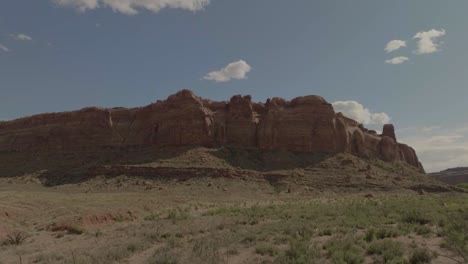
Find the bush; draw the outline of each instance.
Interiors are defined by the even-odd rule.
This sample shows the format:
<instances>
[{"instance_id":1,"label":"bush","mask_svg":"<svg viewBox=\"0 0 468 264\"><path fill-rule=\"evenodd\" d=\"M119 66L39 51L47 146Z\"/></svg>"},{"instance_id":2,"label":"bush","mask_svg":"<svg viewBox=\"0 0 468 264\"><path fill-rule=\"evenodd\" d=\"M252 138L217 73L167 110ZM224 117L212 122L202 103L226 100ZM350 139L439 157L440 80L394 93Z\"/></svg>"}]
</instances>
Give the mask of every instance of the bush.
<instances>
[{"instance_id":1,"label":"bush","mask_svg":"<svg viewBox=\"0 0 468 264\"><path fill-rule=\"evenodd\" d=\"M393 229L380 229L376 231L375 235L377 239L391 238L396 237L399 235L398 231Z\"/></svg>"},{"instance_id":2,"label":"bush","mask_svg":"<svg viewBox=\"0 0 468 264\"><path fill-rule=\"evenodd\" d=\"M432 258L432 254L426 249L417 248L412 252L409 262L410 260L410 264L422 264L431 263Z\"/></svg>"},{"instance_id":3,"label":"bush","mask_svg":"<svg viewBox=\"0 0 468 264\"><path fill-rule=\"evenodd\" d=\"M324 247L328 252L329 257L332 259L333 263L337 263L356 264L364 262L364 249L361 243L359 243L360 240L353 236L349 235L344 237L336 237L329 241Z\"/></svg>"},{"instance_id":4,"label":"bush","mask_svg":"<svg viewBox=\"0 0 468 264\"><path fill-rule=\"evenodd\" d=\"M6 239L3 243L5 245L20 245L24 243L25 241L29 236L24 232L18 231L17 231L7 234Z\"/></svg>"},{"instance_id":5,"label":"bush","mask_svg":"<svg viewBox=\"0 0 468 264\"><path fill-rule=\"evenodd\" d=\"M383 239L385 240L380 240L375 242L370 245L367 251L368 254L373 255L379 255L383 257L384 263L396 263L401 262L403 261L402 256L403 258L403 248L401 243L399 242L387 239Z\"/></svg>"},{"instance_id":6,"label":"bush","mask_svg":"<svg viewBox=\"0 0 468 264\"><path fill-rule=\"evenodd\" d=\"M273 256L277 255L278 252L276 248L275 248L270 245L260 245L256 247L256 253L263 256L267 255L269 256Z\"/></svg>"},{"instance_id":7,"label":"bush","mask_svg":"<svg viewBox=\"0 0 468 264\"><path fill-rule=\"evenodd\" d=\"M178 261L174 256L170 255L170 249L168 248L162 248L158 250L157 250L154 254L148 261L149 264L176 264L179 262Z\"/></svg>"},{"instance_id":8,"label":"bush","mask_svg":"<svg viewBox=\"0 0 468 264\"><path fill-rule=\"evenodd\" d=\"M215 238L204 238L193 241L192 254L192 258L191 256L192 261L198 260L203 261L199 263L209 264L221 263L221 257L219 253L220 242Z\"/></svg>"},{"instance_id":9,"label":"bush","mask_svg":"<svg viewBox=\"0 0 468 264\"><path fill-rule=\"evenodd\" d=\"M419 235L424 235L422 236L428 235L432 233L432 231L429 227L425 226L417 226L415 229L416 234Z\"/></svg>"},{"instance_id":10,"label":"bush","mask_svg":"<svg viewBox=\"0 0 468 264\"><path fill-rule=\"evenodd\" d=\"M445 224L441 225L442 231L441 233L445 238L444 244L450 249L454 252L466 262L468 263L468 211L461 210L462 215L448 215Z\"/></svg>"},{"instance_id":11,"label":"bush","mask_svg":"<svg viewBox=\"0 0 468 264\"><path fill-rule=\"evenodd\" d=\"M367 243L368 241L368 243L373 241L375 237L375 230L373 229L369 229L368 231L367 229L366 235L365 233L364 239Z\"/></svg>"},{"instance_id":12,"label":"bush","mask_svg":"<svg viewBox=\"0 0 468 264\"><path fill-rule=\"evenodd\" d=\"M407 223L414 224L424 225L430 223L430 219L426 218L421 212L413 210L404 214L403 217L402 221Z\"/></svg>"},{"instance_id":13,"label":"bush","mask_svg":"<svg viewBox=\"0 0 468 264\"><path fill-rule=\"evenodd\" d=\"M182 220L186 220L189 219L190 215L186 212L179 209L180 210L169 210L168 214L167 219L172 221L173 225L174 224L178 221Z\"/></svg>"},{"instance_id":14,"label":"bush","mask_svg":"<svg viewBox=\"0 0 468 264\"><path fill-rule=\"evenodd\" d=\"M318 255L317 248L310 244L308 240L299 239L290 241L289 248L285 251L283 255L276 259L275 263L288 264L305 264L314 263L314 261Z\"/></svg>"}]
</instances>

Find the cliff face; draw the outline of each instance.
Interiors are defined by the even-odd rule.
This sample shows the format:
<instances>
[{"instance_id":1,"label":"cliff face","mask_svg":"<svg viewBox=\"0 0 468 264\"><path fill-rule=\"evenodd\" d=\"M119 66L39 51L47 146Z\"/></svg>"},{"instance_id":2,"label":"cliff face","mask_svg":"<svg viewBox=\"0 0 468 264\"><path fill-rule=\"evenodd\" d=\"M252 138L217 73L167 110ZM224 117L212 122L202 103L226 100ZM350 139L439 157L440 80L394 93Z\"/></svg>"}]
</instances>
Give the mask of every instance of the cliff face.
<instances>
[{"instance_id":1,"label":"cliff face","mask_svg":"<svg viewBox=\"0 0 468 264\"><path fill-rule=\"evenodd\" d=\"M383 135L379 135L374 131L369 131L355 121L345 117L340 113L335 113L331 105L320 96L311 96L299 97L289 101L279 98L269 99L265 104L253 103L250 96L233 96L229 102L215 102L197 97L190 91L183 90L165 100L140 108L126 109L120 108L110 109L88 108L72 112L45 114L0 123L0 152L35 152L90 151L108 147L156 147L197 145L211 147L227 145L245 148L257 148L263 150L274 150L279 149L297 152L336 153L345 152L367 158L377 158L386 161L402 161L422 169L415 151L411 147L397 142L393 126L385 125Z\"/></svg>"}]
</instances>

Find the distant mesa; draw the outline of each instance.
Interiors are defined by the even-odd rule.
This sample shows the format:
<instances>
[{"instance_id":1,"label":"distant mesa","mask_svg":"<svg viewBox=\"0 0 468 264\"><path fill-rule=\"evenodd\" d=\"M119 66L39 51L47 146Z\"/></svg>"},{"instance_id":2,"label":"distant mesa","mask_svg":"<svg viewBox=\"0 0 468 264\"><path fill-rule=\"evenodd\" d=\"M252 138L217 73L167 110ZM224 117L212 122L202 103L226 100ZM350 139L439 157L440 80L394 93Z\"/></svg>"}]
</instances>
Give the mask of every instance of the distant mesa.
<instances>
[{"instance_id":1,"label":"distant mesa","mask_svg":"<svg viewBox=\"0 0 468 264\"><path fill-rule=\"evenodd\" d=\"M454 168L448 169L440 172L434 173L432 173L429 175L440 181L449 184L455 185L457 184L468 183L468 167L460 167L456 168Z\"/></svg>"},{"instance_id":2,"label":"distant mesa","mask_svg":"<svg viewBox=\"0 0 468 264\"><path fill-rule=\"evenodd\" d=\"M334 112L332 105L320 96L306 96L296 98L290 101L280 98L269 99L264 103L255 103L250 96L235 95L229 101L217 102L197 97L192 91L182 90L163 101L159 101L144 107L127 109L123 108L104 109L100 108L86 108L78 111L43 114L0 123L0 152L33 153L90 152L105 148L123 149L133 147L147 147L158 148L188 146L218 147L225 146L263 150L283 150L302 153L350 153L359 157L379 159L390 162L401 161L423 170L422 166L413 148L397 142L393 125L384 125L382 136L365 128L356 121Z\"/></svg>"}]
</instances>

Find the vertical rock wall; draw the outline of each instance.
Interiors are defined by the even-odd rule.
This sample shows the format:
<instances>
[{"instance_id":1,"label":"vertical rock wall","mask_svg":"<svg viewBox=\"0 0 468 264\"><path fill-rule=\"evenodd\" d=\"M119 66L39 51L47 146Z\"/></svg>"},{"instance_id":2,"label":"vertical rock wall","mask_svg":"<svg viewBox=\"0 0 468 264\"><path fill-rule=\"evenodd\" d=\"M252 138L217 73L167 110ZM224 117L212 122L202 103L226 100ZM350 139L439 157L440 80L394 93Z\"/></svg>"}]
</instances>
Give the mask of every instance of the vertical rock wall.
<instances>
[{"instance_id":1,"label":"vertical rock wall","mask_svg":"<svg viewBox=\"0 0 468 264\"><path fill-rule=\"evenodd\" d=\"M132 109L118 108L109 109L89 108L72 112L45 114L0 123L0 152L18 152L37 151L47 152L97 150L104 147L122 148L131 146L150 147L182 146L199 145L208 147L225 145L246 148L257 148L263 150L274 150L278 149L296 152L323 153L333 153L346 152L366 158L377 158L386 161L403 161L422 169L416 154L411 147L397 142L393 125L384 125L382 136L373 131L369 131L355 121L344 116L340 113L335 113L332 106L319 96L309 96L299 97L289 101L279 98L269 99L265 104L253 103L250 96L233 96L229 102L215 102L197 97L190 90L183 90L163 101L159 101L145 107Z\"/></svg>"}]
</instances>

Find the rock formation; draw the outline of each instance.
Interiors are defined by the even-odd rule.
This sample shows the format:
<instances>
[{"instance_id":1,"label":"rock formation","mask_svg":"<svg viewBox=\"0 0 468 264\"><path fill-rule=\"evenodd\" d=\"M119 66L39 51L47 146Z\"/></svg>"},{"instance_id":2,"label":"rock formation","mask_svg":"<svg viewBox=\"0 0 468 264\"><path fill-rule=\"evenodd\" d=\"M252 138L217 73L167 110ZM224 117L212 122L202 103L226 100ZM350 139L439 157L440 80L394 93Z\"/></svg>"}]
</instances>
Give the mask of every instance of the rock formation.
<instances>
[{"instance_id":1,"label":"rock formation","mask_svg":"<svg viewBox=\"0 0 468 264\"><path fill-rule=\"evenodd\" d=\"M208 147L227 146L265 150L285 150L293 152L322 153L336 153L347 152L361 157L381 159L388 162L401 161L422 169L415 151L411 147L397 142L393 125L385 125L381 135L366 129L362 125L340 113L335 113L331 105L320 96L309 96L299 97L289 101L279 98L268 99L265 104L252 102L251 96L233 96L229 102L215 102L197 97L190 90L183 90L163 101L159 101L145 107L128 109L122 108L105 109L95 108L86 108L78 111L44 114L0 123L0 153L19 152L55 153L63 151L90 151L106 148L122 149L136 147L204 146Z\"/></svg>"}]
</instances>

